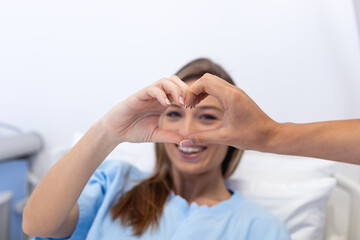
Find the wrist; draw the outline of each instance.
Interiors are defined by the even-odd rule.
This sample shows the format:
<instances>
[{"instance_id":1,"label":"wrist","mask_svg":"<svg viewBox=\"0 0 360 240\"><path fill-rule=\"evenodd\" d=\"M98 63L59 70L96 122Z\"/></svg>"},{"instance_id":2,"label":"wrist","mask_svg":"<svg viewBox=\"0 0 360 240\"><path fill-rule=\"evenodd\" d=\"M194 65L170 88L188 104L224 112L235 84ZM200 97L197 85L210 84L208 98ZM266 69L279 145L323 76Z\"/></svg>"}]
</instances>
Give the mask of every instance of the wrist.
<instances>
[{"instance_id":1,"label":"wrist","mask_svg":"<svg viewBox=\"0 0 360 240\"><path fill-rule=\"evenodd\" d=\"M272 153L285 154L287 149L289 146L285 145L290 141L291 133L291 127L295 124L293 123L288 122L282 123L274 122L274 123L270 130L269 131L269 137L267 142L263 151L266 152Z\"/></svg>"},{"instance_id":2,"label":"wrist","mask_svg":"<svg viewBox=\"0 0 360 240\"><path fill-rule=\"evenodd\" d=\"M101 120L99 121L94 123L91 128L93 131L95 136L101 144L101 145L107 149L109 149L112 151L116 146L122 142L122 141L109 133L106 128L102 121Z\"/></svg>"}]
</instances>

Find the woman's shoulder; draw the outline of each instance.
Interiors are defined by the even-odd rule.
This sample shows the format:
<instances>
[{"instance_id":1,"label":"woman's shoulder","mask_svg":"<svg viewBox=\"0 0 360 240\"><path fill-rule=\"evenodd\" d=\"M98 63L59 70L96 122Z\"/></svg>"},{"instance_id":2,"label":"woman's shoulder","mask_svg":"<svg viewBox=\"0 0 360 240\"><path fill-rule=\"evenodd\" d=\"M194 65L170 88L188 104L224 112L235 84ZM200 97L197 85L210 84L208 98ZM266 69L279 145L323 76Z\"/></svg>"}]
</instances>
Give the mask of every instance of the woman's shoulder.
<instances>
[{"instance_id":1,"label":"woman's shoulder","mask_svg":"<svg viewBox=\"0 0 360 240\"><path fill-rule=\"evenodd\" d=\"M130 163L124 161L114 160L105 160L96 170L91 177L88 182L82 194L82 198L91 199L95 196L100 197L104 197L106 196L112 199L114 196L120 195L132 188L142 180L148 176L148 173L143 172Z\"/></svg>"}]
</instances>

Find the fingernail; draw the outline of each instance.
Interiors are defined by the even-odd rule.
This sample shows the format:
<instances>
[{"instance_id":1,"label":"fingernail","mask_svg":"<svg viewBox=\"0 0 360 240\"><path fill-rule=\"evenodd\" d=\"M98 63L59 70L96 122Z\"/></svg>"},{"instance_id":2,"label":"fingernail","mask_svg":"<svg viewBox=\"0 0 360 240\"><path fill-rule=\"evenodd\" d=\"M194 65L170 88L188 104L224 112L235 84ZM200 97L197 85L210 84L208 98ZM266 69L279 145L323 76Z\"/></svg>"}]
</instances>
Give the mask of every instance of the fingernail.
<instances>
[{"instance_id":1,"label":"fingernail","mask_svg":"<svg viewBox=\"0 0 360 240\"><path fill-rule=\"evenodd\" d=\"M180 146L183 147L188 147L194 145L194 142L190 139L184 139L186 140L182 140L180 143Z\"/></svg>"},{"instance_id":2,"label":"fingernail","mask_svg":"<svg viewBox=\"0 0 360 240\"><path fill-rule=\"evenodd\" d=\"M172 105L171 104L169 100L169 99L166 98L165 101L168 105Z\"/></svg>"},{"instance_id":3,"label":"fingernail","mask_svg":"<svg viewBox=\"0 0 360 240\"><path fill-rule=\"evenodd\" d=\"M181 95L179 98L180 103L183 105L184 105L184 101Z\"/></svg>"}]
</instances>

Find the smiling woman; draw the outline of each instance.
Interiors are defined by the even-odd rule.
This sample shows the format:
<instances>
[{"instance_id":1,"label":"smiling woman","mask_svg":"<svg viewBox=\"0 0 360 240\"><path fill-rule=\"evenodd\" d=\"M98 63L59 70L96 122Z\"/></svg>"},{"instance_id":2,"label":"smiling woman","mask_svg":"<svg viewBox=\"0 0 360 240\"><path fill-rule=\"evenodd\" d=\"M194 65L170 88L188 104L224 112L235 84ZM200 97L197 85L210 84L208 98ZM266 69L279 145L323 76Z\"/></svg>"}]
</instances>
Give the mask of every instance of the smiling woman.
<instances>
[{"instance_id":1,"label":"smiling woman","mask_svg":"<svg viewBox=\"0 0 360 240\"><path fill-rule=\"evenodd\" d=\"M209 144L200 144L184 147L179 145L180 141L196 131L213 129L221 126L225 114L224 108L216 98L199 93L199 98L203 100L194 108L183 108L184 97L189 86L206 73L214 74L233 84L232 78L220 67L207 59L197 59L187 64L173 77L160 80L131 96L116 106L98 122L94 124L72 150L56 163L39 184L33 193L24 211L23 230L29 234L44 237L76 239L239 239L288 240L289 236L283 224L265 210L254 203L245 199L225 185L225 181L235 170L240 160L243 151L227 145ZM116 145L126 142L148 142L156 142L156 166L151 174L143 173L128 163L111 161L103 161Z\"/></svg>"},{"instance_id":2,"label":"smiling woman","mask_svg":"<svg viewBox=\"0 0 360 240\"><path fill-rule=\"evenodd\" d=\"M243 151L229 146L212 144L206 145L196 145L189 147L181 147L175 143L156 143L156 167L151 176L143 181L131 191L121 198L117 204L112 208L113 218L120 217L123 224L132 225L135 234L140 234L150 226L157 226L167 198L174 189L175 194L182 196L188 203L197 202L202 205L213 205L231 197L223 181L234 172L240 160ZM161 128L177 132L185 137L194 131L212 129L220 126L224 113L222 105L213 96L209 96L198 105L192 109L173 104L168 107L163 114L160 123ZM230 83L235 84L230 76L219 66L207 59L198 59L189 63L176 73L184 82L190 85L205 73L210 73L222 77ZM139 202L148 211L138 211L134 215L134 210Z\"/></svg>"}]
</instances>

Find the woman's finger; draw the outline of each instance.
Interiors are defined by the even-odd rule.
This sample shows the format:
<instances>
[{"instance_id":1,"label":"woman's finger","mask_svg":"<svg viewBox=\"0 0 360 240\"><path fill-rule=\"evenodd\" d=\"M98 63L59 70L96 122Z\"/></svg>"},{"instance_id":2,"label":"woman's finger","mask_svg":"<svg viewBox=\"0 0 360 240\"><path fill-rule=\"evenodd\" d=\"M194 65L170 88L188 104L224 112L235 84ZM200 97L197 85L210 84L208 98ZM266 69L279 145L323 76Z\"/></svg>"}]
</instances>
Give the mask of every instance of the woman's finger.
<instances>
[{"instance_id":1,"label":"woman's finger","mask_svg":"<svg viewBox=\"0 0 360 240\"><path fill-rule=\"evenodd\" d=\"M154 86L161 88L165 93L166 94L170 95L173 102L178 105L182 105L182 103L180 101L180 97L182 93L182 89L176 84L171 80L167 78L163 78L161 79L155 83L154 82Z\"/></svg>"},{"instance_id":2,"label":"woman's finger","mask_svg":"<svg viewBox=\"0 0 360 240\"><path fill-rule=\"evenodd\" d=\"M168 107L171 103L165 92L159 88L154 86L150 86L142 90L144 91L140 93L139 98L141 100L148 100L152 98L157 99L162 106Z\"/></svg>"},{"instance_id":3,"label":"woman's finger","mask_svg":"<svg viewBox=\"0 0 360 240\"><path fill-rule=\"evenodd\" d=\"M186 93L187 88L188 90L188 85L177 76L175 75L174 75L169 78L169 79L181 89L181 94L179 98L180 103L184 106L184 101Z\"/></svg>"}]
</instances>

